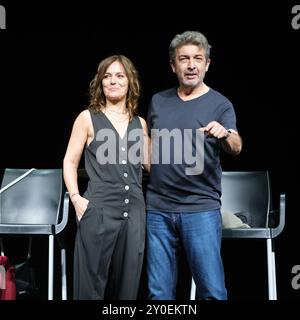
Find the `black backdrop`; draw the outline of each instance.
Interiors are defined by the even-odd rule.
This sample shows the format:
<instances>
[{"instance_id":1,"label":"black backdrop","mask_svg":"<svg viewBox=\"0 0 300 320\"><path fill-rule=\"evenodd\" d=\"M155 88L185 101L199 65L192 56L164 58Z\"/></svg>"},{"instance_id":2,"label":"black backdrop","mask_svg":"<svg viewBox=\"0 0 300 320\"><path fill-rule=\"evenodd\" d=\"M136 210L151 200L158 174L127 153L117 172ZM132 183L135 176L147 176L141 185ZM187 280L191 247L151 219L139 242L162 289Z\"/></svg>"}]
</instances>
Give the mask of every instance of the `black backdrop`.
<instances>
[{"instance_id":1,"label":"black backdrop","mask_svg":"<svg viewBox=\"0 0 300 320\"><path fill-rule=\"evenodd\" d=\"M22 5L5 4L7 15L7 30L0 30L0 117L1 121L0 130L1 148L0 171L7 167L38 168L54 168L61 167L73 122L79 112L86 108L88 101L88 85L95 73L99 61L110 54L121 53L131 58L139 69L142 86L142 96L140 102L140 114L145 118L148 104L152 94L176 84L176 80L168 64L168 45L175 34L188 30L198 30L204 33L212 46L211 65L206 77L206 83L229 98L234 104L238 121L238 127L244 141L244 149L240 156L235 158L223 155L223 170L270 170L275 195L282 191L287 194L286 228L276 241L278 282L278 295L280 299L299 299L300 291L292 288L292 267L300 263L298 226L300 221L297 202L298 198L299 133L297 112L299 99L300 47L300 30L294 30L291 24L293 4L280 6L270 5L235 6L222 8L218 5L205 10L200 4L163 12L153 5L151 11L144 9L138 14L107 11L102 8L79 6L74 5L62 10L62 6L47 5L30 7L27 3ZM230 242L224 241L223 253L230 297L234 299L266 299L266 292L264 246L260 243ZM69 245L71 249L74 241L74 222L71 214L69 236ZM70 272L72 257L68 257Z\"/></svg>"}]
</instances>

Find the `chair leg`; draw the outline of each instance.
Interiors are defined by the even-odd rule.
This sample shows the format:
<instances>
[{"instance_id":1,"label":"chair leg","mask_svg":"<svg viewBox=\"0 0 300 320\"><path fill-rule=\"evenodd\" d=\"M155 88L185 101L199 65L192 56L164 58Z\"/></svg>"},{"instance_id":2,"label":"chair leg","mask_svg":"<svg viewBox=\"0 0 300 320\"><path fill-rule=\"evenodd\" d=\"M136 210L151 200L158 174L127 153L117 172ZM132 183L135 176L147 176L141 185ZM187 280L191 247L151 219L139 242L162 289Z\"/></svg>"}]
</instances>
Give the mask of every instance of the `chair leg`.
<instances>
[{"instance_id":1,"label":"chair leg","mask_svg":"<svg viewBox=\"0 0 300 320\"><path fill-rule=\"evenodd\" d=\"M274 266L273 271L273 294L274 300L277 300L277 289L276 272L275 255L275 251L273 247L272 256L272 265Z\"/></svg>"},{"instance_id":2,"label":"chair leg","mask_svg":"<svg viewBox=\"0 0 300 320\"><path fill-rule=\"evenodd\" d=\"M48 266L48 300L53 300L53 284L54 276L53 278L54 264L54 237L53 235L49 235L49 247Z\"/></svg>"},{"instance_id":3,"label":"chair leg","mask_svg":"<svg viewBox=\"0 0 300 320\"><path fill-rule=\"evenodd\" d=\"M195 300L196 298L196 286L193 278L192 276L191 285L190 300Z\"/></svg>"},{"instance_id":4,"label":"chair leg","mask_svg":"<svg viewBox=\"0 0 300 320\"><path fill-rule=\"evenodd\" d=\"M67 285L66 268L66 251L63 247L61 250L61 273L62 279L61 277L62 285L62 300L67 300Z\"/></svg>"},{"instance_id":5,"label":"chair leg","mask_svg":"<svg viewBox=\"0 0 300 320\"><path fill-rule=\"evenodd\" d=\"M267 239L267 256L268 276L268 290L269 300L277 300L277 294L276 275L275 256L275 252L273 251L272 240L273 239Z\"/></svg>"}]
</instances>

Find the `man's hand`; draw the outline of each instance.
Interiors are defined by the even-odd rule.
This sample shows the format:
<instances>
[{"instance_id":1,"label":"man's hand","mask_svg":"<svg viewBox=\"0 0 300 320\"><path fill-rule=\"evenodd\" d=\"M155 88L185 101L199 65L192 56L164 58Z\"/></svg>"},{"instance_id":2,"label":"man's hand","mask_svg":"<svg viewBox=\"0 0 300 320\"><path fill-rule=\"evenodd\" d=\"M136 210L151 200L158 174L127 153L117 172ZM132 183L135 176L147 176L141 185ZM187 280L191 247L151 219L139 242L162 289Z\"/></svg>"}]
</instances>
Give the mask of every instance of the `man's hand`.
<instances>
[{"instance_id":1,"label":"man's hand","mask_svg":"<svg viewBox=\"0 0 300 320\"><path fill-rule=\"evenodd\" d=\"M206 127L199 128L200 131L205 133L206 135L214 137L218 139L226 139L230 134L226 128L225 128L219 123L215 121L211 121L213 122L208 123Z\"/></svg>"}]
</instances>

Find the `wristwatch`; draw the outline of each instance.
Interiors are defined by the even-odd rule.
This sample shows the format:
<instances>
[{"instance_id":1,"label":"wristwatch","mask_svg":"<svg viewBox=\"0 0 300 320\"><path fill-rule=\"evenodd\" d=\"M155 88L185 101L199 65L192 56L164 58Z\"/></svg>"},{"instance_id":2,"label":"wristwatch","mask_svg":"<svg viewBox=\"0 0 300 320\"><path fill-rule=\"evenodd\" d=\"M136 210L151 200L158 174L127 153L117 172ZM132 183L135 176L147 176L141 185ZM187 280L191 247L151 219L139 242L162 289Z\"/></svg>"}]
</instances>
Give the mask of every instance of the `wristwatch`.
<instances>
[{"instance_id":1,"label":"wristwatch","mask_svg":"<svg viewBox=\"0 0 300 320\"><path fill-rule=\"evenodd\" d=\"M227 131L227 135L221 138L221 140L225 140L229 137L232 132L229 128Z\"/></svg>"}]
</instances>

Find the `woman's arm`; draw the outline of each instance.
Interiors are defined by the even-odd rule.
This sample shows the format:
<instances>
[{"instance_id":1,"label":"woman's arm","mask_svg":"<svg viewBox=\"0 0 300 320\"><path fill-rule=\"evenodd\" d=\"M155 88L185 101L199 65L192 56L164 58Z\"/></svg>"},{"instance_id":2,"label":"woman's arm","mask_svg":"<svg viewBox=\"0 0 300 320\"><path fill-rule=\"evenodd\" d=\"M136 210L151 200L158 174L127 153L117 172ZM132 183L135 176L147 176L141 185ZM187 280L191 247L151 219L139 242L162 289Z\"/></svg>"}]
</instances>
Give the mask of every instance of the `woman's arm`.
<instances>
[{"instance_id":1,"label":"woman's arm","mask_svg":"<svg viewBox=\"0 0 300 320\"><path fill-rule=\"evenodd\" d=\"M149 173L150 171L151 163L151 140L148 134L148 129L146 121L143 118L139 117L140 120L143 128L143 136L144 140L143 151L143 164L145 168Z\"/></svg>"},{"instance_id":2,"label":"woman's arm","mask_svg":"<svg viewBox=\"0 0 300 320\"><path fill-rule=\"evenodd\" d=\"M63 163L63 171L64 179L65 183L70 195L70 198L75 208L78 220L80 220L88 204L88 200L80 196L79 191L77 177L77 171L83 151L84 147L88 140L91 122L89 112L90 111L86 110L81 112L75 121L73 127L71 135L66 152Z\"/></svg>"}]
</instances>

